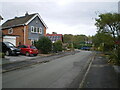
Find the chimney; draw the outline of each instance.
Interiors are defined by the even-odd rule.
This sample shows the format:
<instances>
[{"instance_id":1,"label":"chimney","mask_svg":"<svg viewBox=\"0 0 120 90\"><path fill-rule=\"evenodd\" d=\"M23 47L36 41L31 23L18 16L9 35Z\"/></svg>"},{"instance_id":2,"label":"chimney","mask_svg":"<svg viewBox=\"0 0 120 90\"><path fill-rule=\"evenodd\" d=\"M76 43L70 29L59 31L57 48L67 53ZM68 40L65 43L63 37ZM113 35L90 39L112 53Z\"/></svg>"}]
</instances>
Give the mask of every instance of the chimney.
<instances>
[{"instance_id":1,"label":"chimney","mask_svg":"<svg viewBox=\"0 0 120 90\"><path fill-rule=\"evenodd\" d=\"M58 34L56 32L52 32L52 34Z\"/></svg>"},{"instance_id":2,"label":"chimney","mask_svg":"<svg viewBox=\"0 0 120 90\"><path fill-rule=\"evenodd\" d=\"M25 14L25 16L28 16L29 15L27 11Z\"/></svg>"},{"instance_id":3,"label":"chimney","mask_svg":"<svg viewBox=\"0 0 120 90\"><path fill-rule=\"evenodd\" d=\"M15 16L15 20L16 19L19 17Z\"/></svg>"}]
</instances>

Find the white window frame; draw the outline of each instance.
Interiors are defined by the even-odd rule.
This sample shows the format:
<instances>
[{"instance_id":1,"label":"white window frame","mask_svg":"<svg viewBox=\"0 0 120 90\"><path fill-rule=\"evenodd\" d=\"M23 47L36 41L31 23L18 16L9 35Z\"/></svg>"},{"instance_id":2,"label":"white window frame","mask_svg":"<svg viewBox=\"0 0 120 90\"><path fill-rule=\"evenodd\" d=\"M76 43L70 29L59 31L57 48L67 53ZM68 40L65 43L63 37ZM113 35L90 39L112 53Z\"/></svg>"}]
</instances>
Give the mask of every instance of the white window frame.
<instances>
[{"instance_id":1,"label":"white window frame","mask_svg":"<svg viewBox=\"0 0 120 90\"><path fill-rule=\"evenodd\" d=\"M13 28L9 28L11 29L8 29L8 34L12 34L13 32Z\"/></svg>"},{"instance_id":2,"label":"white window frame","mask_svg":"<svg viewBox=\"0 0 120 90\"><path fill-rule=\"evenodd\" d=\"M36 27L36 32L34 33L38 33L38 27Z\"/></svg>"},{"instance_id":3,"label":"white window frame","mask_svg":"<svg viewBox=\"0 0 120 90\"><path fill-rule=\"evenodd\" d=\"M41 32L40 31L38 27L37 29L37 33Z\"/></svg>"},{"instance_id":4,"label":"white window frame","mask_svg":"<svg viewBox=\"0 0 120 90\"><path fill-rule=\"evenodd\" d=\"M34 27L34 33L38 33L37 27ZM36 32L35 30L36 28Z\"/></svg>"},{"instance_id":5,"label":"white window frame","mask_svg":"<svg viewBox=\"0 0 120 90\"><path fill-rule=\"evenodd\" d=\"M42 34L42 29L43 28L39 27L39 33Z\"/></svg>"},{"instance_id":6,"label":"white window frame","mask_svg":"<svg viewBox=\"0 0 120 90\"><path fill-rule=\"evenodd\" d=\"M34 33L34 26L31 26L31 32Z\"/></svg>"}]
</instances>

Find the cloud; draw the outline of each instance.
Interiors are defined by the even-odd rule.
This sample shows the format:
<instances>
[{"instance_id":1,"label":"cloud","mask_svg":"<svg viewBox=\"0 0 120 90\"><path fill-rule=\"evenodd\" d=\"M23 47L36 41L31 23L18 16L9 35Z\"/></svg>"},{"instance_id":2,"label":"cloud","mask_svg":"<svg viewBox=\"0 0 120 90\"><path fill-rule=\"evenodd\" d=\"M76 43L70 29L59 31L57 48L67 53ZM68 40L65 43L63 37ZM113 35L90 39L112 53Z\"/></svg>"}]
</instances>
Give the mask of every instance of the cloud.
<instances>
[{"instance_id":1,"label":"cloud","mask_svg":"<svg viewBox=\"0 0 120 90\"><path fill-rule=\"evenodd\" d=\"M94 20L97 16L100 13L112 12L116 12L118 11L117 2L81 2L78 0L70 0L69 2L65 0L67 2L59 2L62 0L44 0L40 1L36 0L27 2L20 2L11 0L15 2L10 2L6 0L4 2L0 3L1 8L2 6L2 11L0 11L4 19L4 23L7 20L16 16L23 16L27 10L29 14L30 13L39 13L47 25L48 27L47 33L48 32L50 33L54 31L58 33L61 33L66 34L64 33L71 34L77 34L94 35L96 32L96 28L94 25L95 21ZM96 14L95 12L97 12L97 15ZM21 1L23 0L18 0ZM64 4L59 4L62 3ZM99 10L99 13L98 12Z\"/></svg>"},{"instance_id":2,"label":"cloud","mask_svg":"<svg viewBox=\"0 0 120 90\"><path fill-rule=\"evenodd\" d=\"M70 2L118 2L120 0L1 0L0 2L56 2L60 4L61 5L63 5ZM64 2L63 3L63 1L64 1Z\"/></svg>"}]
</instances>

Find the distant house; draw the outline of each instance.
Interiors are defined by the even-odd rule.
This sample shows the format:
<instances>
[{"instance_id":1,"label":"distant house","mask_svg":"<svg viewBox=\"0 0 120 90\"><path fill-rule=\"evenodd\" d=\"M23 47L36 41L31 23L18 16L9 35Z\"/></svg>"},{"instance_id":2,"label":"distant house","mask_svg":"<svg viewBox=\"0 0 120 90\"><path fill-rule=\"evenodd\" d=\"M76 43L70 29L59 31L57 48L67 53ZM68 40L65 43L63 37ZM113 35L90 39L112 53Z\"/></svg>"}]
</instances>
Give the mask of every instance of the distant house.
<instances>
[{"instance_id":1,"label":"distant house","mask_svg":"<svg viewBox=\"0 0 120 90\"><path fill-rule=\"evenodd\" d=\"M38 13L32 14L30 14L26 13L25 16L20 17L16 17L12 19L8 20L4 23L2 25L2 31L4 35L3 40L3 41L7 41L12 43L16 46L20 45L21 44L26 44L30 45L33 44L34 41L39 39L41 36L45 36L46 35L46 31L47 27L40 15Z\"/></svg>"},{"instance_id":2,"label":"distant house","mask_svg":"<svg viewBox=\"0 0 120 90\"><path fill-rule=\"evenodd\" d=\"M58 34L54 33L52 34L46 34L46 35L53 43L59 40L63 41L63 37L62 34Z\"/></svg>"}]
</instances>

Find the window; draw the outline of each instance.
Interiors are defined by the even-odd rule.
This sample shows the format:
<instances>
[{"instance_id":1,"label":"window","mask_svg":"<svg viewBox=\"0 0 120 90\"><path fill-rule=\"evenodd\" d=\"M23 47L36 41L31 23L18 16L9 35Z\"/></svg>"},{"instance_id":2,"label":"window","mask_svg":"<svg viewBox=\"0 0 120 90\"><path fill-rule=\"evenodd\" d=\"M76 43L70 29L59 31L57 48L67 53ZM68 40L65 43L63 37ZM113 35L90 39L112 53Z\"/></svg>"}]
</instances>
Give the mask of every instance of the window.
<instances>
[{"instance_id":1,"label":"window","mask_svg":"<svg viewBox=\"0 0 120 90\"><path fill-rule=\"evenodd\" d=\"M37 32L40 33L40 28L37 28Z\"/></svg>"},{"instance_id":2,"label":"window","mask_svg":"<svg viewBox=\"0 0 120 90\"><path fill-rule=\"evenodd\" d=\"M40 26L40 28L32 26L31 27L31 32L34 33L38 33L42 34L42 28Z\"/></svg>"},{"instance_id":3,"label":"window","mask_svg":"<svg viewBox=\"0 0 120 90\"><path fill-rule=\"evenodd\" d=\"M38 22L39 21L36 21L36 25Z\"/></svg>"},{"instance_id":4,"label":"window","mask_svg":"<svg viewBox=\"0 0 120 90\"><path fill-rule=\"evenodd\" d=\"M11 43L7 42L4 42L8 47L12 48L16 47Z\"/></svg>"},{"instance_id":5,"label":"window","mask_svg":"<svg viewBox=\"0 0 120 90\"><path fill-rule=\"evenodd\" d=\"M35 40L31 40L31 45L34 45L35 44Z\"/></svg>"},{"instance_id":6,"label":"window","mask_svg":"<svg viewBox=\"0 0 120 90\"><path fill-rule=\"evenodd\" d=\"M30 46L30 48L35 49L37 48L34 46Z\"/></svg>"},{"instance_id":7,"label":"window","mask_svg":"<svg viewBox=\"0 0 120 90\"><path fill-rule=\"evenodd\" d=\"M18 48L27 48L29 47L25 45L22 45L18 46Z\"/></svg>"},{"instance_id":8,"label":"window","mask_svg":"<svg viewBox=\"0 0 120 90\"><path fill-rule=\"evenodd\" d=\"M39 33L42 34L42 28L40 26L39 31Z\"/></svg>"},{"instance_id":9,"label":"window","mask_svg":"<svg viewBox=\"0 0 120 90\"><path fill-rule=\"evenodd\" d=\"M37 33L37 27L34 28L34 33Z\"/></svg>"},{"instance_id":10,"label":"window","mask_svg":"<svg viewBox=\"0 0 120 90\"><path fill-rule=\"evenodd\" d=\"M33 34L34 30L34 26L31 26L31 31Z\"/></svg>"},{"instance_id":11,"label":"window","mask_svg":"<svg viewBox=\"0 0 120 90\"><path fill-rule=\"evenodd\" d=\"M13 29L11 28L9 29L8 30L8 34L12 34L13 33Z\"/></svg>"}]
</instances>

